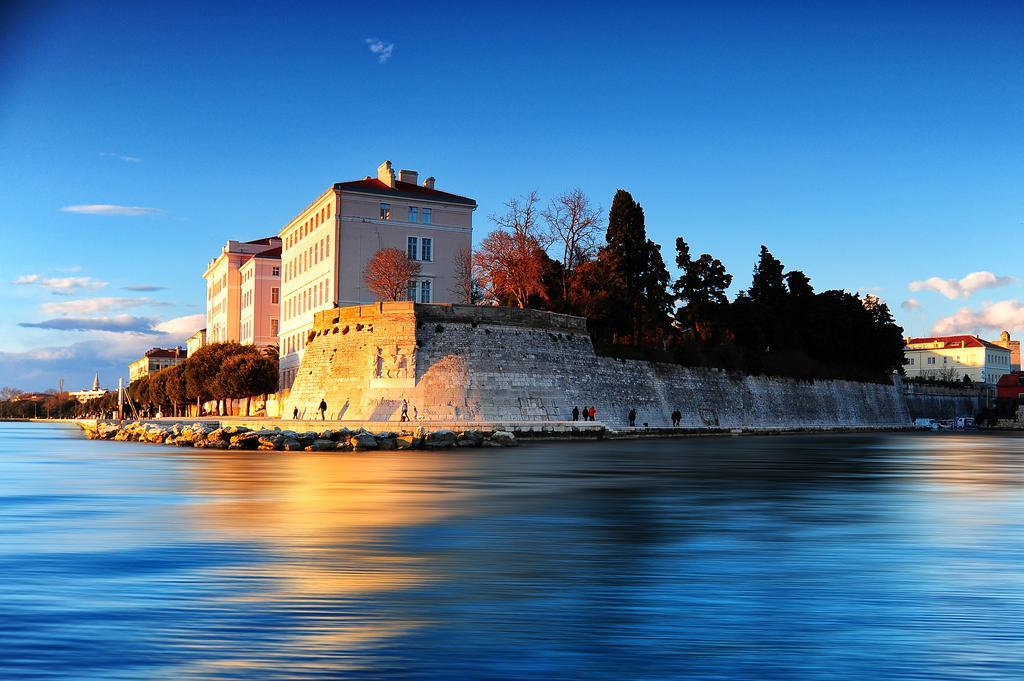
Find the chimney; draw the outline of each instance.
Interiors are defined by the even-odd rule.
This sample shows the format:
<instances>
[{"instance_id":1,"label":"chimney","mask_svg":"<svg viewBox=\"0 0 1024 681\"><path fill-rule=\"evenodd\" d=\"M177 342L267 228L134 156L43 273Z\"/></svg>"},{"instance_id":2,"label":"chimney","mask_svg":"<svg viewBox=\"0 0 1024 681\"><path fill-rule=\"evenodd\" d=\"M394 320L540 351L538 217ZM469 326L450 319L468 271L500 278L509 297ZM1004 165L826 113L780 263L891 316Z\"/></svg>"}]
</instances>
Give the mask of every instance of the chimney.
<instances>
[{"instance_id":1,"label":"chimney","mask_svg":"<svg viewBox=\"0 0 1024 681\"><path fill-rule=\"evenodd\" d=\"M398 177L398 181L413 184L418 184L418 172L414 170L399 170Z\"/></svg>"},{"instance_id":2,"label":"chimney","mask_svg":"<svg viewBox=\"0 0 1024 681\"><path fill-rule=\"evenodd\" d=\"M378 166L377 172L378 174L378 179L390 188L394 188L395 180L395 174L390 160L387 160Z\"/></svg>"},{"instance_id":3,"label":"chimney","mask_svg":"<svg viewBox=\"0 0 1024 681\"><path fill-rule=\"evenodd\" d=\"M430 189L435 189L435 178L432 176L425 179L423 183L423 187Z\"/></svg>"}]
</instances>

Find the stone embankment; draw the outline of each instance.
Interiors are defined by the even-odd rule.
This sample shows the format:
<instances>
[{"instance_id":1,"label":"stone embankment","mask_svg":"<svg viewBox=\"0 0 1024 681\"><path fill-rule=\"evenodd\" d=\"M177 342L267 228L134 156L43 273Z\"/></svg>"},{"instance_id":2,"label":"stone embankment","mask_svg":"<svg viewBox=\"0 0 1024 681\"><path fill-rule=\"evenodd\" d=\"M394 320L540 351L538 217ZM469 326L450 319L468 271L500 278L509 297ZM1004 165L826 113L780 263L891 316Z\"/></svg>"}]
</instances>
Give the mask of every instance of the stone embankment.
<instances>
[{"instance_id":1,"label":"stone embankment","mask_svg":"<svg viewBox=\"0 0 1024 681\"><path fill-rule=\"evenodd\" d=\"M104 422L81 422L81 426L89 439L140 442L201 449L323 452L328 451L368 451L377 450L446 449L456 447L504 447L518 444L513 432L498 430L428 430L422 426L412 429L374 433L362 428L352 430L345 428L298 432L279 428L252 429L242 426L223 426L203 422L170 425L148 422L129 422L122 425Z\"/></svg>"}]
</instances>

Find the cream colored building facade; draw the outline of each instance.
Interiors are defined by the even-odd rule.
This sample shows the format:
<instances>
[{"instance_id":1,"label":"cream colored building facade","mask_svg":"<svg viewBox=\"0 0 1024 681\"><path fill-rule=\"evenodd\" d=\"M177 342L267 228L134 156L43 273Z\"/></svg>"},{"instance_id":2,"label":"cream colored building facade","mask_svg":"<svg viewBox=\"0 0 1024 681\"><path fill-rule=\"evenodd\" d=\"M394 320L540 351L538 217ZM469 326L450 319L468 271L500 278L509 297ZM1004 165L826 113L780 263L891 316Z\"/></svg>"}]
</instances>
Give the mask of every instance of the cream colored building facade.
<instances>
[{"instance_id":1,"label":"cream colored building facade","mask_svg":"<svg viewBox=\"0 0 1024 681\"><path fill-rule=\"evenodd\" d=\"M225 342L232 341L241 342L241 311L242 295L241 291L242 277L240 269L252 256L280 248L280 240L276 236L246 242L228 241L219 255L210 262L203 276L207 284L206 329L206 343Z\"/></svg>"},{"instance_id":2,"label":"cream colored building facade","mask_svg":"<svg viewBox=\"0 0 1024 681\"><path fill-rule=\"evenodd\" d=\"M472 218L477 203L472 199L436 189L433 176L420 183L417 171L401 170L396 174L389 160L378 166L376 177L335 184L320 195L281 229L282 257L280 348L280 388L286 392L293 382L312 326L314 313L336 307L373 303L376 299L363 282L363 269L377 251L387 248L398 248L420 263L421 271L407 292L407 299L423 303L453 302L456 285L456 258L472 249Z\"/></svg>"},{"instance_id":3,"label":"cream colored building facade","mask_svg":"<svg viewBox=\"0 0 1024 681\"><path fill-rule=\"evenodd\" d=\"M188 355L185 348L176 347L172 349L154 348L147 351L143 357L129 364L129 383L160 370L183 363Z\"/></svg>"},{"instance_id":4,"label":"cream colored building facade","mask_svg":"<svg viewBox=\"0 0 1024 681\"><path fill-rule=\"evenodd\" d=\"M197 331L186 340L187 355L191 357L195 352L206 344L206 329L204 328Z\"/></svg>"},{"instance_id":5,"label":"cream colored building facade","mask_svg":"<svg viewBox=\"0 0 1024 681\"><path fill-rule=\"evenodd\" d=\"M908 378L918 378L959 381L967 374L973 382L994 385L1000 377L1011 371L1011 350L973 335L961 335L944 337L906 338L904 351L905 359L904 368Z\"/></svg>"}]
</instances>

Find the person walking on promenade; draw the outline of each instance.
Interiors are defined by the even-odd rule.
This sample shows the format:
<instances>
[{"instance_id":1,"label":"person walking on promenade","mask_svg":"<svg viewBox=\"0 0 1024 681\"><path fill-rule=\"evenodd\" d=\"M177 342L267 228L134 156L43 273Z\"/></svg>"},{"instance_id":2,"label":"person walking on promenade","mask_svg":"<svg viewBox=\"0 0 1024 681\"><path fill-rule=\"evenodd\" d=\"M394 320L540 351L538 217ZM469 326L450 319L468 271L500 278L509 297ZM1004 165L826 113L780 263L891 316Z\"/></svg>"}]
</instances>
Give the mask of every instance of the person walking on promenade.
<instances>
[{"instance_id":1,"label":"person walking on promenade","mask_svg":"<svg viewBox=\"0 0 1024 681\"><path fill-rule=\"evenodd\" d=\"M582 415L583 421L588 421L589 419L589 407L585 405L584 404L582 411Z\"/></svg>"},{"instance_id":2,"label":"person walking on promenade","mask_svg":"<svg viewBox=\"0 0 1024 681\"><path fill-rule=\"evenodd\" d=\"M628 415L629 427L635 427L636 418L637 414L635 408L629 411Z\"/></svg>"},{"instance_id":3,"label":"person walking on promenade","mask_svg":"<svg viewBox=\"0 0 1024 681\"><path fill-rule=\"evenodd\" d=\"M293 420L297 420L298 418L299 411L297 406L296 405L293 409Z\"/></svg>"},{"instance_id":4,"label":"person walking on promenade","mask_svg":"<svg viewBox=\"0 0 1024 681\"><path fill-rule=\"evenodd\" d=\"M589 409L589 420L593 422L596 418L596 407L592 405Z\"/></svg>"},{"instance_id":5,"label":"person walking on promenade","mask_svg":"<svg viewBox=\"0 0 1024 681\"><path fill-rule=\"evenodd\" d=\"M409 420L408 412L409 406L407 399L403 399L403 403L401 413L400 421L405 422Z\"/></svg>"},{"instance_id":6,"label":"person walking on promenade","mask_svg":"<svg viewBox=\"0 0 1024 681\"><path fill-rule=\"evenodd\" d=\"M572 420L575 421L579 421L580 411L578 406L574 406L572 410Z\"/></svg>"},{"instance_id":7,"label":"person walking on promenade","mask_svg":"<svg viewBox=\"0 0 1024 681\"><path fill-rule=\"evenodd\" d=\"M681 412L677 409L671 413L672 423L673 427L679 427L681 420Z\"/></svg>"},{"instance_id":8,"label":"person walking on promenade","mask_svg":"<svg viewBox=\"0 0 1024 681\"><path fill-rule=\"evenodd\" d=\"M321 414L321 421L325 420L325 414L327 410L327 404L325 400L326 399L322 399L319 406L319 410Z\"/></svg>"}]
</instances>

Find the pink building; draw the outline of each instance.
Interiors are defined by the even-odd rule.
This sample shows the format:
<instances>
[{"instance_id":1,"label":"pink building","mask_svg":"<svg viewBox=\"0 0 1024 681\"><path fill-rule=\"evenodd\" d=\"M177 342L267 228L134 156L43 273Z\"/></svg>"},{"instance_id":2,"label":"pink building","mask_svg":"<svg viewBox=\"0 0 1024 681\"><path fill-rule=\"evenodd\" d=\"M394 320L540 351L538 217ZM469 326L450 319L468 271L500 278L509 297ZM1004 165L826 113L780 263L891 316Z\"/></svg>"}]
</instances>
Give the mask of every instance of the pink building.
<instances>
[{"instance_id":1,"label":"pink building","mask_svg":"<svg viewBox=\"0 0 1024 681\"><path fill-rule=\"evenodd\" d=\"M271 251L278 251L276 266L280 271L280 254L281 240L275 236L246 242L228 241L219 255L210 262L203 276L207 281L206 343L234 341L243 343L242 332L242 277L241 268L256 255ZM251 325L253 335L260 333L257 328L264 324L269 329L271 325L270 318ZM267 313L271 314L271 308L260 308ZM253 276L253 282L266 281ZM275 310L273 319L279 319ZM270 334L262 334L265 339Z\"/></svg>"},{"instance_id":2,"label":"pink building","mask_svg":"<svg viewBox=\"0 0 1024 681\"><path fill-rule=\"evenodd\" d=\"M288 390L295 378L315 312L336 307L371 303L376 301L362 279L367 262L382 248L399 248L421 264L421 272L408 288L407 298L421 303L463 302L456 299L458 287L456 277L458 259L469 255L472 245L472 217L477 205L474 199L438 190L432 176L420 183L417 171L399 170L397 176L389 160L379 165L376 176L332 185L281 229L282 255L280 350L280 389Z\"/></svg>"},{"instance_id":3,"label":"pink building","mask_svg":"<svg viewBox=\"0 0 1024 681\"><path fill-rule=\"evenodd\" d=\"M278 344L280 290L281 248L277 247L250 256L239 268L241 282L240 289L240 342L244 344L253 344L260 347Z\"/></svg>"}]
</instances>

